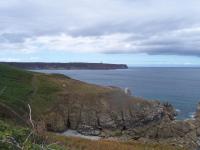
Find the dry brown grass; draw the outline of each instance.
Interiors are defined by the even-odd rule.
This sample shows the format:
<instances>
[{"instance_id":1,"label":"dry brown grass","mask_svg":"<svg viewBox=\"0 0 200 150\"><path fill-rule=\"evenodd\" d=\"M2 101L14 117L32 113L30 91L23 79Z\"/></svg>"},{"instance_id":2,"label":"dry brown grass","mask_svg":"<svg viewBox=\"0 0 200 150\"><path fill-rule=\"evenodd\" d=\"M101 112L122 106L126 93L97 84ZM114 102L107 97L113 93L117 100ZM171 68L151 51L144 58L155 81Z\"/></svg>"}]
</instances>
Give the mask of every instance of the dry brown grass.
<instances>
[{"instance_id":1,"label":"dry brown grass","mask_svg":"<svg viewBox=\"0 0 200 150\"><path fill-rule=\"evenodd\" d=\"M51 142L59 141L61 145L65 145L63 146L68 150L186 150L184 149L169 145L153 144L145 144L137 142L121 142L104 140L94 141L88 140L86 139L69 137L53 135L51 134Z\"/></svg>"}]
</instances>

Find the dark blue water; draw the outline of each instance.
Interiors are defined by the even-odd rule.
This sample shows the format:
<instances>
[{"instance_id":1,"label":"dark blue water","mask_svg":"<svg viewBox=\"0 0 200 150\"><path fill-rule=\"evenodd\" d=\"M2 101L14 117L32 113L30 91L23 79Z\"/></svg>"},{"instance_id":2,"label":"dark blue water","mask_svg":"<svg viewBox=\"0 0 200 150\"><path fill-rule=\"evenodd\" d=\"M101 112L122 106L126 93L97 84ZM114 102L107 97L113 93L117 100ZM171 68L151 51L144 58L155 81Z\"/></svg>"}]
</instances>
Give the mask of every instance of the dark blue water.
<instances>
[{"instance_id":1,"label":"dark blue water","mask_svg":"<svg viewBox=\"0 0 200 150\"><path fill-rule=\"evenodd\" d=\"M189 118L195 111L198 101L200 101L200 68L147 68L132 68L125 70L40 70L40 72L51 73L60 73L71 77L77 79L91 83L102 85L109 85L117 86L123 88L129 88L132 92L133 95L146 98L147 99L154 99L162 101L167 101L174 105L178 109L180 110L179 116L176 118L181 119Z\"/></svg>"}]
</instances>

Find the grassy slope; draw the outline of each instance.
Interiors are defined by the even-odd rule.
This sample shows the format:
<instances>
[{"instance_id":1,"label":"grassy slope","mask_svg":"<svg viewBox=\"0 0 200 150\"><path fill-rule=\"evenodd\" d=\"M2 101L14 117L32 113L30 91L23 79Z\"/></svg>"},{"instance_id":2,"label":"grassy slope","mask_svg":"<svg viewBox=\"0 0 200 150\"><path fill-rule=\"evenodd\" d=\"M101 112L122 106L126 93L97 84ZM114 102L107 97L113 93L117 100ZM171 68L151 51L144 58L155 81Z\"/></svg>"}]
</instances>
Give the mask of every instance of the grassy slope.
<instances>
[{"instance_id":1,"label":"grassy slope","mask_svg":"<svg viewBox=\"0 0 200 150\"><path fill-rule=\"evenodd\" d=\"M101 87L94 85L88 84L65 77L61 75L49 75L34 73L13 68L0 64L0 119L5 118L5 114L11 110L19 116L23 118L27 118L27 104L31 104L34 113L33 115L38 117L39 115L44 114L53 109L55 105L56 105L64 99L60 96L63 93L70 93L73 97L73 95L77 95L83 101L91 103L91 99L97 99L98 97L97 95L101 93L105 94L105 95L117 90L118 89L107 88ZM93 149L102 150L108 147L110 150L119 149L126 150L131 149L135 150L146 149L149 147L148 149L160 149L167 150L173 148L166 146L161 146L149 145L130 143L121 143L101 141L97 142L80 139L69 138L61 137L56 136L54 140L62 142L67 148L77 150L75 149L88 150ZM81 96L85 95L87 96L82 98Z\"/></svg>"},{"instance_id":2,"label":"grassy slope","mask_svg":"<svg viewBox=\"0 0 200 150\"><path fill-rule=\"evenodd\" d=\"M0 64L0 90L2 94L0 96L0 102L11 108L21 115L28 113L27 106L28 102L33 108L35 116L36 115L46 112L52 108L57 103L63 99L60 97L61 93L67 93L65 92L77 94L87 93L94 94L104 92L109 92L108 88L101 88L97 86L88 84L83 84L82 82L70 79L61 75L49 75L34 73L13 68Z\"/></svg>"},{"instance_id":3,"label":"grassy slope","mask_svg":"<svg viewBox=\"0 0 200 150\"><path fill-rule=\"evenodd\" d=\"M72 150L187 150L183 148L179 148L175 146L166 145L158 144L146 144L133 141L127 142L122 142L106 140L93 141L85 139L69 137L60 136L50 133L51 137L51 142L60 141L57 143L61 143L61 145L64 145L67 149Z\"/></svg>"},{"instance_id":4,"label":"grassy slope","mask_svg":"<svg viewBox=\"0 0 200 150\"><path fill-rule=\"evenodd\" d=\"M32 74L28 72L10 68L6 66L2 65L0 65L0 88L2 91L2 93L0 97L0 102L5 104L13 108L14 110L21 111L24 109L20 107L24 105L27 101L28 102L29 99L28 98L33 90L31 84L31 80L33 76Z\"/></svg>"},{"instance_id":5,"label":"grassy slope","mask_svg":"<svg viewBox=\"0 0 200 150\"><path fill-rule=\"evenodd\" d=\"M52 99L54 95L59 89L55 84L47 80L47 81L43 78L38 75L34 74L30 72L17 69L9 67L4 65L0 65L0 86L1 92L0 99L0 103L2 107L5 106L11 110L15 111L19 116L25 117L28 111L27 108L27 103L31 104L33 108L33 109L37 108L45 111L42 107L46 105L46 104L50 104ZM32 104L34 101L33 106Z\"/></svg>"}]
</instances>

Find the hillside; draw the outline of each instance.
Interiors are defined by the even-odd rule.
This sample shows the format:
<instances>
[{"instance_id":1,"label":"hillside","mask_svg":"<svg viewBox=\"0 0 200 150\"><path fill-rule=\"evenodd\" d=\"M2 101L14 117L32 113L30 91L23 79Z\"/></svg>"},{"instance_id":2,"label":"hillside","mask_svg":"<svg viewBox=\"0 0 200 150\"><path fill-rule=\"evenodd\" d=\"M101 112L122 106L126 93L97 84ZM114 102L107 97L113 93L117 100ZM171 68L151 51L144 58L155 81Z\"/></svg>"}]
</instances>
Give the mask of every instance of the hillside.
<instances>
[{"instance_id":1,"label":"hillside","mask_svg":"<svg viewBox=\"0 0 200 150\"><path fill-rule=\"evenodd\" d=\"M53 69L76 70L85 70L83 69L92 70L102 70L119 69L128 69L128 66L124 64L115 64L97 63L52 63L34 62L1 62L2 64L6 64L11 66L19 68L32 70L39 69Z\"/></svg>"},{"instance_id":2,"label":"hillside","mask_svg":"<svg viewBox=\"0 0 200 150\"><path fill-rule=\"evenodd\" d=\"M31 72L18 69L6 65L0 64L0 119L10 124L11 123L25 128L30 126L28 104L30 104L32 111L32 116L38 132L43 134L50 131L53 132L50 136L51 142L59 141L67 138L52 134L55 133L59 133L71 129L77 130L80 134L100 136L105 139L117 139L117 141L133 141L124 149L130 149L131 145L136 146L135 142L141 144L137 150L145 147L149 144L155 144L158 142L169 146L164 146L163 149L186 147L197 147L196 143L198 139L197 131L199 130L198 121L174 121L175 113L174 108L168 103L162 104L157 101L147 101L140 98L128 96L122 89L111 87L105 87L89 84L57 74L53 74L51 75ZM78 141L83 141L80 138L74 145L86 147L90 148L82 143L81 145ZM102 142L100 147L106 145L106 142ZM192 136L192 142L188 137ZM115 145L114 141L109 144ZM68 142L75 142L72 139ZM123 142L119 145L123 146ZM67 143L67 147L71 144Z\"/></svg>"}]
</instances>

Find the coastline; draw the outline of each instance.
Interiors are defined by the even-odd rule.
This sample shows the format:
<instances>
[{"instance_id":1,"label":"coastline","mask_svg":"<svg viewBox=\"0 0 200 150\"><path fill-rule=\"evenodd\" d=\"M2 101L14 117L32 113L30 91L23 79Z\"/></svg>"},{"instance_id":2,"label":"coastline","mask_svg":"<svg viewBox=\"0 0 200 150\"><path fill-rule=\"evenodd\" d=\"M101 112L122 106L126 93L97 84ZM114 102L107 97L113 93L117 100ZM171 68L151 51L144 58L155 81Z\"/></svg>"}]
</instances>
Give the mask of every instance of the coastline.
<instances>
[{"instance_id":1,"label":"coastline","mask_svg":"<svg viewBox=\"0 0 200 150\"><path fill-rule=\"evenodd\" d=\"M107 70L124 69L128 69L128 66L125 64L117 64L99 63L85 63L81 62L73 63L63 63L45 62L0 62L1 64L5 64L10 66L19 68L23 69L32 70L41 70L39 69L46 70L44 69L51 70Z\"/></svg>"}]
</instances>

